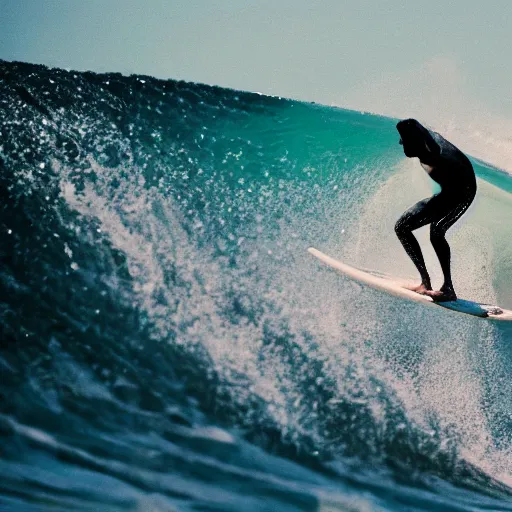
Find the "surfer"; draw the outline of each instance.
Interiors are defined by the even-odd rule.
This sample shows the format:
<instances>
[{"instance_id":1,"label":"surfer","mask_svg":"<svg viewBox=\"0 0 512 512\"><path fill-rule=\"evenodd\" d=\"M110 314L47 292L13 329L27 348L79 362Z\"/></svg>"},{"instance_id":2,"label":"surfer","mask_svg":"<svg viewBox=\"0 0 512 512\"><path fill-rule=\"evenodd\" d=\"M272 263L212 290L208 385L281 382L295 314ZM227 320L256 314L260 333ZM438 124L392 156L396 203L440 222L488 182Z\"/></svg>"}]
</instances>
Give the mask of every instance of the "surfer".
<instances>
[{"instance_id":1,"label":"surfer","mask_svg":"<svg viewBox=\"0 0 512 512\"><path fill-rule=\"evenodd\" d=\"M398 122L397 127L405 155L410 158L418 157L421 165L433 180L441 186L441 191L429 198L422 200L405 212L396 223L395 231L404 248L420 273L421 284L411 289L418 293L430 296L435 301L453 301L457 299L452 282L450 263L450 248L445 237L447 230L461 217L471 204L476 194L476 179L472 165L467 157L457 148L437 133L431 132L414 119L409 119ZM439 260L445 281L439 291L433 291L419 243L411 232L430 223L430 240Z\"/></svg>"}]
</instances>

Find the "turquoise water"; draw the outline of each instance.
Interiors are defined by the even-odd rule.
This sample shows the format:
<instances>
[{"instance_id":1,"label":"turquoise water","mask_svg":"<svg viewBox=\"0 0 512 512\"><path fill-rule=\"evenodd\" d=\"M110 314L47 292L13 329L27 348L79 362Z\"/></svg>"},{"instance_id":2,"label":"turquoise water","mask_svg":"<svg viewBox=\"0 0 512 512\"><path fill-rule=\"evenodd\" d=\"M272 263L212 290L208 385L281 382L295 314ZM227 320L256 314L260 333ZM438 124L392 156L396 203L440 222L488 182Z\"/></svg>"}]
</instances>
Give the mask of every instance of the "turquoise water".
<instances>
[{"instance_id":1,"label":"turquoise water","mask_svg":"<svg viewBox=\"0 0 512 512\"><path fill-rule=\"evenodd\" d=\"M132 76L70 72L25 64L0 62L0 230L2 234L0 278L0 509L8 511L92 510L183 511L512 510L512 386L510 382L512 330L504 325L406 302L354 284L321 267L306 251L309 245L354 264L404 276L416 275L393 232L394 222L406 207L433 191L418 163L404 159L392 119L311 104L188 83ZM451 232L455 286L460 296L512 307L512 252L508 222L512 212L512 178L489 165L475 161L480 191L475 205ZM428 266L438 283L441 273L422 232Z\"/></svg>"}]
</instances>

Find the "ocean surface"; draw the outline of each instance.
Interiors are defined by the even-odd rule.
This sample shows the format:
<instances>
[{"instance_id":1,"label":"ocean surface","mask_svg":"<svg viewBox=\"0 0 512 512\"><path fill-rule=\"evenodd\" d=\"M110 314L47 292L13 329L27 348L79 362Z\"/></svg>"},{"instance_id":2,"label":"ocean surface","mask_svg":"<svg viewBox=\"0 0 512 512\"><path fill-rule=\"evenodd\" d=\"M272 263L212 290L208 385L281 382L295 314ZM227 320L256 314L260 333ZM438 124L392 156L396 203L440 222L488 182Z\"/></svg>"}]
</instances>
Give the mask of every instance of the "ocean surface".
<instances>
[{"instance_id":1,"label":"ocean surface","mask_svg":"<svg viewBox=\"0 0 512 512\"><path fill-rule=\"evenodd\" d=\"M407 207L435 190L417 162L404 158L393 118L196 84L138 76L57 70L35 65L0 61L0 511L159 511L512 511L512 327L395 298L353 283L323 267L306 252L310 245L351 264L406 277L416 273L394 234L394 222ZM490 165L473 159L480 191L470 211L449 232L456 290L460 296L512 308L512 176ZM436 286L442 276L424 230L419 233Z\"/></svg>"}]
</instances>

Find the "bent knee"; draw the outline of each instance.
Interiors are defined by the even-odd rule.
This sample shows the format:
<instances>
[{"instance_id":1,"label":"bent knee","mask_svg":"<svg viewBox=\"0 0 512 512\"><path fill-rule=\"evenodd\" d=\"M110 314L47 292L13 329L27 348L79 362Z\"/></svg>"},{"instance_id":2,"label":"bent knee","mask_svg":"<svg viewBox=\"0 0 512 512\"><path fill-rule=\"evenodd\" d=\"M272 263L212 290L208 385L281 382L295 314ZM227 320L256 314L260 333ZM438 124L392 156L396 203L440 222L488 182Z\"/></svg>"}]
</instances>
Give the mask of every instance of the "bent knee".
<instances>
[{"instance_id":1,"label":"bent knee","mask_svg":"<svg viewBox=\"0 0 512 512\"><path fill-rule=\"evenodd\" d=\"M442 229L436 228L431 228L430 233L430 241L432 242L441 241L445 240L445 237L446 231Z\"/></svg>"},{"instance_id":2,"label":"bent knee","mask_svg":"<svg viewBox=\"0 0 512 512\"><path fill-rule=\"evenodd\" d=\"M410 228L408 227L407 222L405 222L403 218L399 218L395 225L394 229L396 234L399 238L411 232Z\"/></svg>"}]
</instances>

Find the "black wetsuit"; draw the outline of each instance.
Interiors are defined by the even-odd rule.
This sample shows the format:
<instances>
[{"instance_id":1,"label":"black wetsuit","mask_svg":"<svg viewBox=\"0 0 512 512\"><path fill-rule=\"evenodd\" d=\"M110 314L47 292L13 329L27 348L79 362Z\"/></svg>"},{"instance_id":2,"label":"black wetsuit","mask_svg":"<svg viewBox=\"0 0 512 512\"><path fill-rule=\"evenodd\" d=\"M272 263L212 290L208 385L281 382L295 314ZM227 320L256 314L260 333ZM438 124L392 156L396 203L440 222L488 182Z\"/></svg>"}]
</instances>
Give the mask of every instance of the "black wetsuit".
<instances>
[{"instance_id":1,"label":"black wetsuit","mask_svg":"<svg viewBox=\"0 0 512 512\"><path fill-rule=\"evenodd\" d=\"M404 213L397 222L395 228L396 233L409 256L419 270L423 283L430 289L430 279L427 272L420 247L411 232L430 223L430 239L439 259L445 279L444 288L453 291L450 268L450 249L445 237L446 231L461 217L471 204L476 194L476 180L473 168L469 160L463 153L437 133L428 132L427 143L423 142L423 150L419 150L419 154L413 154L419 146L415 145L417 141L403 141L405 152L406 144L409 144L409 156L418 156L423 166L427 171L432 179L441 186L441 191L433 196L417 203ZM406 129L400 127L400 122L398 127L403 139L408 137ZM430 148L435 148L436 155L432 158ZM419 131L412 135L417 139ZM426 146L428 151L422 153ZM423 130L427 130L416 122Z\"/></svg>"}]
</instances>

